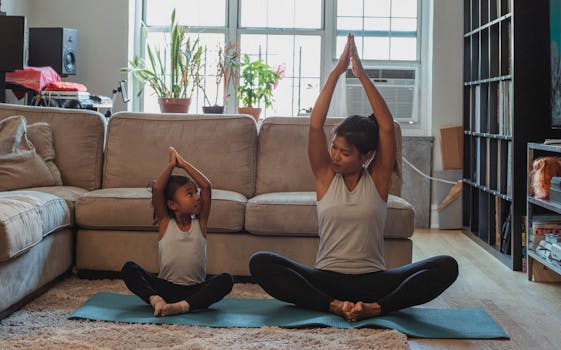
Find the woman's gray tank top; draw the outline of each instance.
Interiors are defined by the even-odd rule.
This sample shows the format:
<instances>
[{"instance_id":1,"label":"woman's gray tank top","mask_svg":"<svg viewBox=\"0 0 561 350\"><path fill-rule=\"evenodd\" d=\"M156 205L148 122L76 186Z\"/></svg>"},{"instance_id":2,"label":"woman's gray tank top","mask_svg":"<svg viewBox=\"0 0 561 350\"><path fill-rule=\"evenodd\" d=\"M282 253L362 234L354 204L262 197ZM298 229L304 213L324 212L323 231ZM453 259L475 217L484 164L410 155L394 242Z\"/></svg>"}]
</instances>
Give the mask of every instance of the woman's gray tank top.
<instances>
[{"instance_id":1,"label":"woman's gray tank top","mask_svg":"<svg viewBox=\"0 0 561 350\"><path fill-rule=\"evenodd\" d=\"M206 277L206 266L207 258L206 253L207 243L205 238L202 233L199 222L196 218L192 219L191 226L188 232L181 231L177 225L175 219L171 218L165 233L159 242L159 255L160 271L158 277L177 284L184 285L191 285L200 283L204 281Z\"/></svg>"},{"instance_id":2,"label":"woman's gray tank top","mask_svg":"<svg viewBox=\"0 0 561 350\"><path fill-rule=\"evenodd\" d=\"M383 255L383 235L387 210L387 203L380 197L373 180L367 169L363 168L362 174L357 185L353 191L349 191L341 174L335 175L325 195L317 204L318 223L320 240L315 268L349 274L359 274L385 270L385 265Z\"/></svg>"}]
</instances>

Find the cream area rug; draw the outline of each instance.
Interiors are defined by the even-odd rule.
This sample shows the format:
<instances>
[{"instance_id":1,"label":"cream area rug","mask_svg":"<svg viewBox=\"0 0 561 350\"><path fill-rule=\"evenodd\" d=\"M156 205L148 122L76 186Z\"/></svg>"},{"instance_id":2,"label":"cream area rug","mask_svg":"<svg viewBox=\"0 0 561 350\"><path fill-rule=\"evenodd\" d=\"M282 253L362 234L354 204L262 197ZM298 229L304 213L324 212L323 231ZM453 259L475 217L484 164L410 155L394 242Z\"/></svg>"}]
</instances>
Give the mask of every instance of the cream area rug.
<instances>
[{"instance_id":1,"label":"cream area rug","mask_svg":"<svg viewBox=\"0 0 561 350\"><path fill-rule=\"evenodd\" d=\"M274 327L250 328L218 328L194 327L179 325L158 325L130 324L76 320L66 320L69 315L95 293L104 291L125 294L131 294L121 280L83 280L72 276L55 285L47 292L4 320L0 324L0 349L202 349L253 349L257 350L276 349L359 349L394 350L409 349L406 335L394 330L372 329L344 329L324 328L286 329ZM237 298L268 298L267 294L258 286L253 284L235 284L233 291L226 297Z\"/></svg>"}]
</instances>

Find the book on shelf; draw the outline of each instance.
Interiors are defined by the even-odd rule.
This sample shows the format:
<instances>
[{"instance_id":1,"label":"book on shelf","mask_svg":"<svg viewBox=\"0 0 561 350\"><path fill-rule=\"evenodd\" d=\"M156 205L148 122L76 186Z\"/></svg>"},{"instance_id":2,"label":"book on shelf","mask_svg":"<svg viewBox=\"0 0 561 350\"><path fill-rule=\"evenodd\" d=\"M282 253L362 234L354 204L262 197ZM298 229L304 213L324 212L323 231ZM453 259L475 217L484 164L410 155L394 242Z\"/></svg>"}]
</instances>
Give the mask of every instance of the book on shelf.
<instances>
[{"instance_id":1,"label":"book on shelf","mask_svg":"<svg viewBox=\"0 0 561 350\"><path fill-rule=\"evenodd\" d=\"M495 198L495 247L500 250L501 248L501 202L500 198L497 196L493 198Z\"/></svg>"},{"instance_id":2,"label":"book on shelf","mask_svg":"<svg viewBox=\"0 0 561 350\"><path fill-rule=\"evenodd\" d=\"M475 132L482 132L481 127L481 88L478 84L475 88L474 95L475 95L474 112Z\"/></svg>"},{"instance_id":3,"label":"book on shelf","mask_svg":"<svg viewBox=\"0 0 561 350\"><path fill-rule=\"evenodd\" d=\"M530 235L529 239L530 243L530 249L536 250L539 245L541 241L545 240L546 234L561 234L561 215L536 215L532 217Z\"/></svg>"},{"instance_id":4,"label":"book on shelf","mask_svg":"<svg viewBox=\"0 0 561 350\"><path fill-rule=\"evenodd\" d=\"M561 139L546 139L543 143L546 145L559 146L561 146Z\"/></svg>"},{"instance_id":5,"label":"book on shelf","mask_svg":"<svg viewBox=\"0 0 561 350\"><path fill-rule=\"evenodd\" d=\"M513 155L512 150L513 145L512 142L508 142L507 145L507 158L506 163L507 161L506 178L506 192L509 197L512 193L512 174L512 159Z\"/></svg>"}]
</instances>

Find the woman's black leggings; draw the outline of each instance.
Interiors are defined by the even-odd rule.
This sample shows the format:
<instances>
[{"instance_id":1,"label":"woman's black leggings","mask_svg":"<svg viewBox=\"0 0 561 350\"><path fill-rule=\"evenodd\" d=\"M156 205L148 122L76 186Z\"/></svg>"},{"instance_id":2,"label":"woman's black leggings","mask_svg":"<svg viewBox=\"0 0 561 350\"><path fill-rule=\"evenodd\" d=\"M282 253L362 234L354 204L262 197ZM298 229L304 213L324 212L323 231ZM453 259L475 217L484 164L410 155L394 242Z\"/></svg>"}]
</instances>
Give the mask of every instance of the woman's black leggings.
<instances>
[{"instance_id":1,"label":"woman's black leggings","mask_svg":"<svg viewBox=\"0 0 561 350\"><path fill-rule=\"evenodd\" d=\"M231 291L234 283L231 275L227 273L223 273L212 277L201 283L193 285L183 285L175 284L166 280L158 278L145 270L135 262L130 261L125 263L121 271L122 277L129 290L141 298L150 305L150 296L155 295L159 295L168 303L173 303L184 300L190 305L190 310L203 309L220 300Z\"/></svg>"},{"instance_id":2,"label":"woman's black leggings","mask_svg":"<svg viewBox=\"0 0 561 350\"><path fill-rule=\"evenodd\" d=\"M302 307L325 311L329 310L330 302L335 299L354 302L377 302L381 307L382 314L425 303L437 297L455 281L458 275L458 266L456 260L449 256L437 256L393 269L363 274L344 274L325 270L321 270L302 265L277 254L268 252L257 252L250 259L249 266L252 276L265 291L275 298Z\"/></svg>"}]
</instances>

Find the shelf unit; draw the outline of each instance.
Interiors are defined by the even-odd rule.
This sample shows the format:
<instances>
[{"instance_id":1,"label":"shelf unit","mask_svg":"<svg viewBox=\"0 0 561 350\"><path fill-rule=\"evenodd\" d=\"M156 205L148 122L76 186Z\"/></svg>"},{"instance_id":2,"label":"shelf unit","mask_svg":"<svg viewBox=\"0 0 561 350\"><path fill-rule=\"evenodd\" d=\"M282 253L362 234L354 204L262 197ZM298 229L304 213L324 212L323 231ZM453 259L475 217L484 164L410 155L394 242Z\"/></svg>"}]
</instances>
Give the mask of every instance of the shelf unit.
<instances>
[{"instance_id":1,"label":"shelf unit","mask_svg":"<svg viewBox=\"0 0 561 350\"><path fill-rule=\"evenodd\" d=\"M533 266L535 261L537 261L560 275L561 275L561 263L557 261L540 256L532 249L530 244L531 238L531 228L533 216L538 213L547 214L557 214L561 215L561 203L538 199L527 195L528 234L526 238L527 256L527 267L528 279L532 281L533 273ZM561 156L561 146L546 145L539 143L528 143L527 149L528 165L528 172L530 171L533 160L542 156Z\"/></svg>"},{"instance_id":2,"label":"shelf unit","mask_svg":"<svg viewBox=\"0 0 561 350\"><path fill-rule=\"evenodd\" d=\"M463 231L513 270L523 270L522 229L522 219L526 211L526 146L529 141L541 142L547 137L553 137L550 115L549 2L535 2L523 0L464 0L464 67L463 124L464 128L463 191ZM511 222L508 241L502 242L502 227L509 217Z\"/></svg>"}]
</instances>

